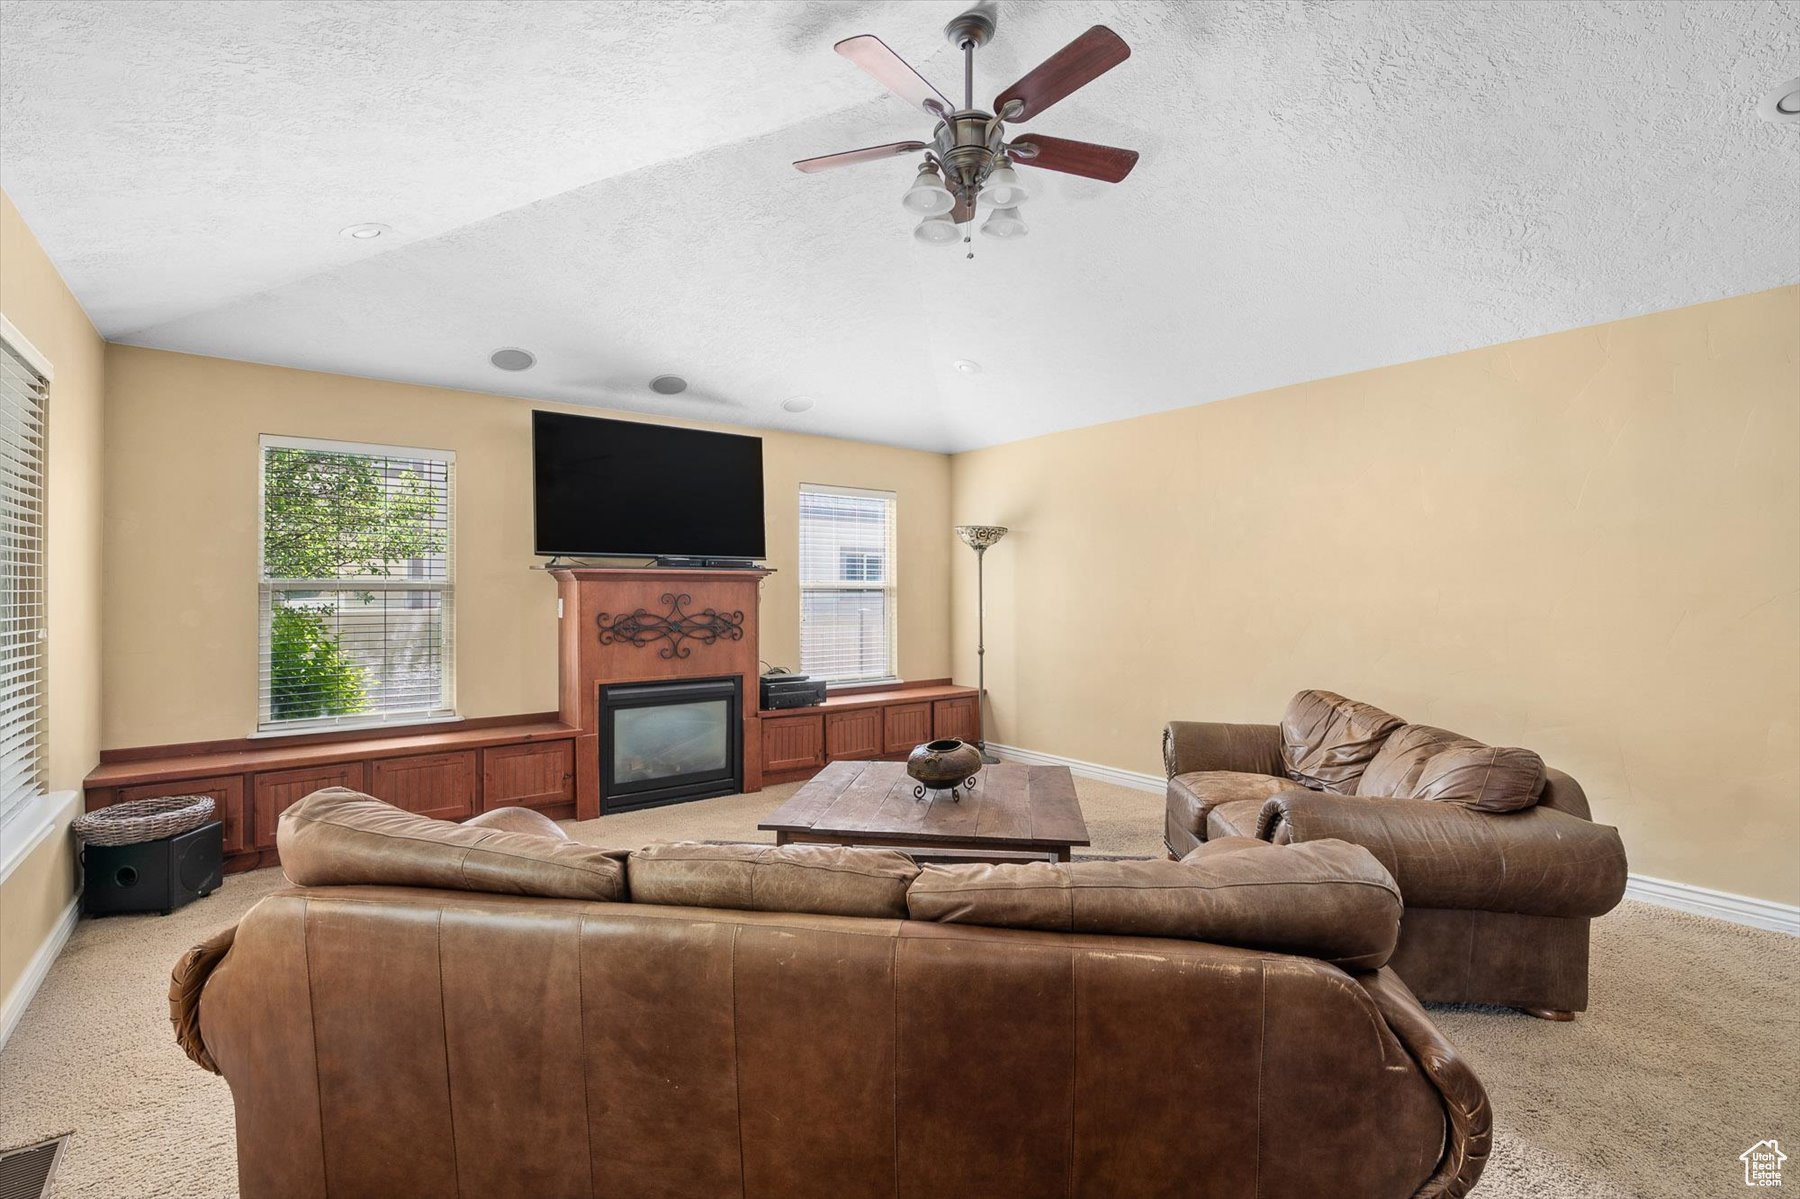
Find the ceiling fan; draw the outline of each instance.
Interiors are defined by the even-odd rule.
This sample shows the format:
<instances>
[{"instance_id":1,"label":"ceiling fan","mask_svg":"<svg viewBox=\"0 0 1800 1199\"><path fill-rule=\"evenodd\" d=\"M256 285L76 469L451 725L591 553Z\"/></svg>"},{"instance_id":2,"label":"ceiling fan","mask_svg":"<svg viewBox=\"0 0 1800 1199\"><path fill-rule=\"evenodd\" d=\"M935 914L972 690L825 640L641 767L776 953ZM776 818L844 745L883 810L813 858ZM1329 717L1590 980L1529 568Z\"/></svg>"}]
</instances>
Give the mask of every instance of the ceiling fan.
<instances>
[{"instance_id":1,"label":"ceiling fan","mask_svg":"<svg viewBox=\"0 0 1800 1199\"><path fill-rule=\"evenodd\" d=\"M945 26L944 34L964 55L963 103L956 106L876 36L864 34L838 42L834 49L902 98L938 121L930 141L903 141L796 161L795 168L810 173L924 151L924 160L901 204L922 217L914 237L933 244L968 241L979 200L993 208L981 232L1000 238L1022 237L1028 231L1017 210L1031 193L1012 168L1014 162L1117 184L1131 172L1139 157L1136 151L1031 133L1007 136L1006 123L1035 117L1130 57L1130 48L1106 26L1095 25L996 96L991 113L974 106L974 51L993 39L998 19L991 0L958 15Z\"/></svg>"}]
</instances>

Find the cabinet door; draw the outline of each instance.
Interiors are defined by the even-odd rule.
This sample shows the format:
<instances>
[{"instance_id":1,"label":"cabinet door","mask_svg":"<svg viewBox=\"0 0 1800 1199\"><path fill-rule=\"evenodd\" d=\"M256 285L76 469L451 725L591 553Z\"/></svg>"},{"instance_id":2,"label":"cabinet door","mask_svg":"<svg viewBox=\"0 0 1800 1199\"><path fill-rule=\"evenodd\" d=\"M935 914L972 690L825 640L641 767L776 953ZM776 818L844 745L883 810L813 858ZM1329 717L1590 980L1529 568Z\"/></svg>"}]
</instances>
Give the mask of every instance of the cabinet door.
<instances>
[{"instance_id":1,"label":"cabinet door","mask_svg":"<svg viewBox=\"0 0 1800 1199\"><path fill-rule=\"evenodd\" d=\"M792 717L764 718L760 720L763 755L763 771L768 774L819 767L823 765L823 723L820 714L813 713Z\"/></svg>"},{"instance_id":2,"label":"cabinet door","mask_svg":"<svg viewBox=\"0 0 1800 1199\"><path fill-rule=\"evenodd\" d=\"M365 770L359 761L288 770L260 772L252 779L252 826L253 844L260 849L275 847L279 816L289 806L315 791L332 786L362 790Z\"/></svg>"},{"instance_id":3,"label":"cabinet door","mask_svg":"<svg viewBox=\"0 0 1800 1199\"><path fill-rule=\"evenodd\" d=\"M485 811L508 806L528 806L541 807L574 802L574 762L572 741L558 740L488 748L482 751L481 809Z\"/></svg>"},{"instance_id":4,"label":"cabinet door","mask_svg":"<svg viewBox=\"0 0 1800 1199\"><path fill-rule=\"evenodd\" d=\"M953 738L970 743L977 742L979 735L976 699L972 696L938 700L933 702L933 734L936 739Z\"/></svg>"},{"instance_id":5,"label":"cabinet door","mask_svg":"<svg viewBox=\"0 0 1800 1199\"><path fill-rule=\"evenodd\" d=\"M868 708L854 711L827 713L825 717L825 752L828 760L875 758L882 753L883 737L882 709Z\"/></svg>"},{"instance_id":6,"label":"cabinet door","mask_svg":"<svg viewBox=\"0 0 1800 1199\"><path fill-rule=\"evenodd\" d=\"M932 704L928 701L888 705L883 710L885 717L885 752L894 753L907 751L924 742L932 739Z\"/></svg>"},{"instance_id":7,"label":"cabinet door","mask_svg":"<svg viewBox=\"0 0 1800 1199\"><path fill-rule=\"evenodd\" d=\"M476 785L476 750L376 759L369 764L368 789L369 793L392 804L433 818L460 821L474 814Z\"/></svg>"},{"instance_id":8,"label":"cabinet door","mask_svg":"<svg viewBox=\"0 0 1800 1199\"><path fill-rule=\"evenodd\" d=\"M243 775L232 775L188 779L120 788L116 793L116 802L181 795L205 795L215 800L215 819L222 821L223 853L242 852L246 847L246 837Z\"/></svg>"}]
</instances>

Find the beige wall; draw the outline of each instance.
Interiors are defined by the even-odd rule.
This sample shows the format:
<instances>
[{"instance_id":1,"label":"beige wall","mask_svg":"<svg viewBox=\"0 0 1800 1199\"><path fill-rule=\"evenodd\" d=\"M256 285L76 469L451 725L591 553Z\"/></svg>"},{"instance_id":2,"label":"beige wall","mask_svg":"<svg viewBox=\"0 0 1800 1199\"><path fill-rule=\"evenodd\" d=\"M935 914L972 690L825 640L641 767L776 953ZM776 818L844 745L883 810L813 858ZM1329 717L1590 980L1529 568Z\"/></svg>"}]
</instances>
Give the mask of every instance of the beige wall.
<instances>
[{"instance_id":1,"label":"beige wall","mask_svg":"<svg viewBox=\"0 0 1800 1199\"><path fill-rule=\"evenodd\" d=\"M1012 526L1011 536L988 555L988 659L993 741L1135 770L1159 773L1158 730L1167 719L1274 720L1294 690L1319 685L1496 743L1528 745L1584 783L1599 819L1620 826L1635 872L1790 903L1800 900L1800 288L1787 288L957 455L953 462L953 517ZM959 680L974 682L974 555L958 554L955 639Z\"/></svg>"},{"instance_id":2,"label":"beige wall","mask_svg":"<svg viewBox=\"0 0 1800 1199\"><path fill-rule=\"evenodd\" d=\"M51 363L54 375L49 403L46 520L48 782L53 791L76 787L96 761L100 739L100 654L103 342L7 196L0 192L0 311ZM74 895L74 877L67 823L74 809L64 812L47 840L0 883L0 996L10 999L21 974Z\"/></svg>"},{"instance_id":3,"label":"beige wall","mask_svg":"<svg viewBox=\"0 0 1800 1199\"><path fill-rule=\"evenodd\" d=\"M553 405L113 345L107 350L107 463L104 742L110 748L245 736L257 723L258 437L265 433L455 450L456 456L456 666L458 710L467 717L549 711L557 707L555 588L532 556L530 410ZM895 490L899 496L898 647L902 675L927 679L949 675L949 459L943 455L763 431L769 560L778 572L764 585L762 655L769 662L798 666L797 488L803 481Z\"/></svg>"}]
</instances>

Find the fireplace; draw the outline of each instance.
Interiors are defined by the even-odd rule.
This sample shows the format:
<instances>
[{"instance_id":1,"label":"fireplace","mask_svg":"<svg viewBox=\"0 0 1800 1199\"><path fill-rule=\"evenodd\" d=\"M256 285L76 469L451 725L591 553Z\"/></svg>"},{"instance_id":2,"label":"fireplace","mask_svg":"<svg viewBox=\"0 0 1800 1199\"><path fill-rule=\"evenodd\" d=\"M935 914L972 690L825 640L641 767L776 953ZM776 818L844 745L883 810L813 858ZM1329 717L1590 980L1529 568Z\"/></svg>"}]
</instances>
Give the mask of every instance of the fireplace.
<instances>
[{"instance_id":1,"label":"fireplace","mask_svg":"<svg viewBox=\"0 0 1800 1199\"><path fill-rule=\"evenodd\" d=\"M744 764L741 678L731 678L606 685L600 688L599 780L602 810L615 812L736 793L744 788Z\"/></svg>"}]
</instances>

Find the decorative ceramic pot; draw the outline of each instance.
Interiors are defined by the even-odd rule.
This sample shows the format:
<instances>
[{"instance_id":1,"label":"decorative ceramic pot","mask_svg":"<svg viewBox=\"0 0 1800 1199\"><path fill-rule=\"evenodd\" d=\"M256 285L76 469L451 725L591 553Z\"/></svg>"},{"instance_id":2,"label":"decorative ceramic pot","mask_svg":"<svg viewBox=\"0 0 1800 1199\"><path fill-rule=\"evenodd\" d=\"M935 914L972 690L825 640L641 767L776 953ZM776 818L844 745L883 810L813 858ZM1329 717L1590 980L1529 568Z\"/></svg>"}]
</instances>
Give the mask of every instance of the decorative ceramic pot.
<instances>
[{"instance_id":1,"label":"decorative ceramic pot","mask_svg":"<svg viewBox=\"0 0 1800 1199\"><path fill-rule=\"evenodd\" d=\"M970 783L983 766L977 747L956 739L939 739L919 745L911 753L907 762L907 774L916 781L915 798L922 798L926 790L951 790L953 799L957 799L956 789Z\"/></svg>"}]
</instances>

